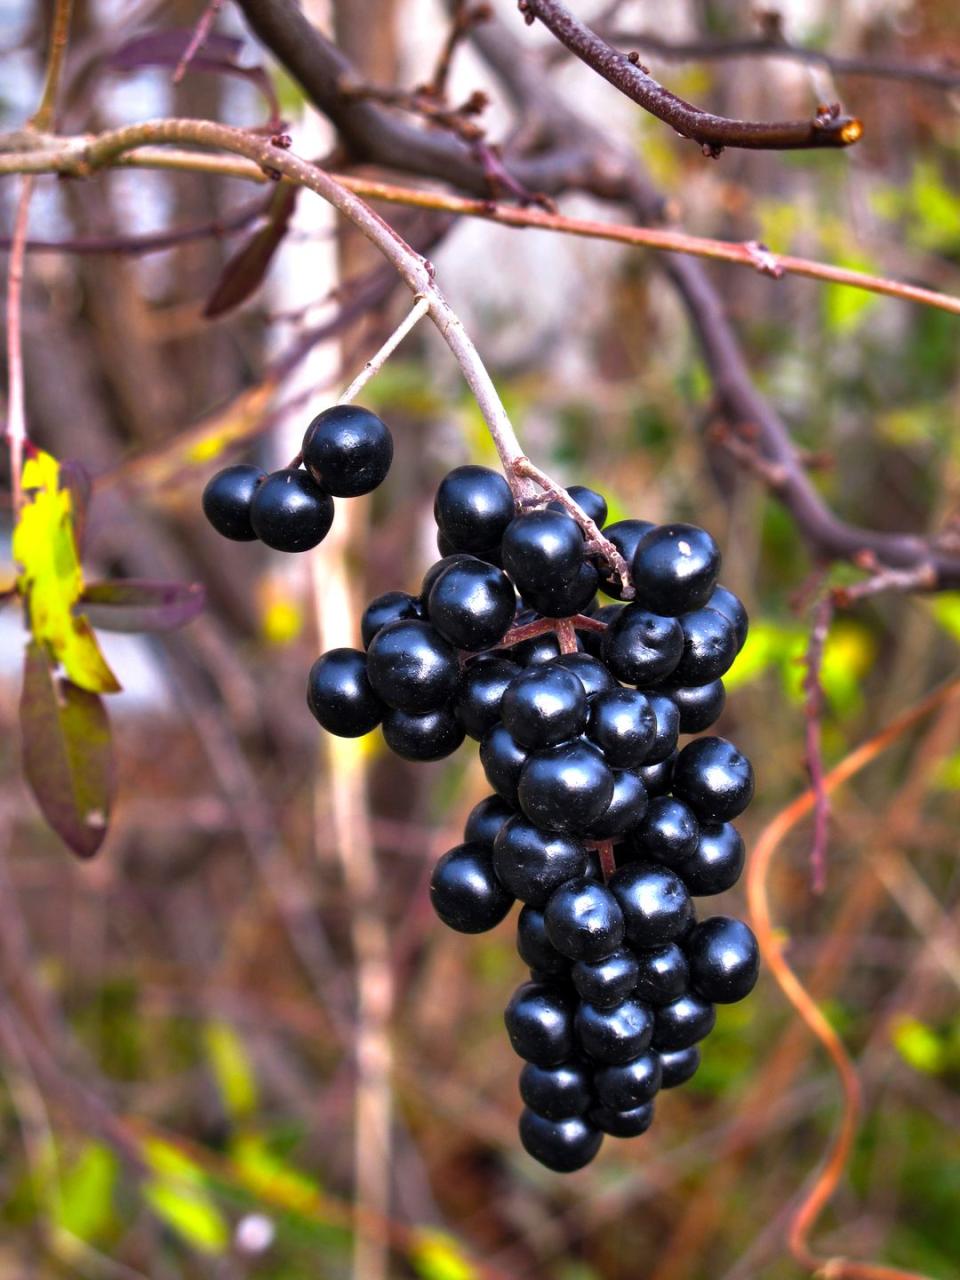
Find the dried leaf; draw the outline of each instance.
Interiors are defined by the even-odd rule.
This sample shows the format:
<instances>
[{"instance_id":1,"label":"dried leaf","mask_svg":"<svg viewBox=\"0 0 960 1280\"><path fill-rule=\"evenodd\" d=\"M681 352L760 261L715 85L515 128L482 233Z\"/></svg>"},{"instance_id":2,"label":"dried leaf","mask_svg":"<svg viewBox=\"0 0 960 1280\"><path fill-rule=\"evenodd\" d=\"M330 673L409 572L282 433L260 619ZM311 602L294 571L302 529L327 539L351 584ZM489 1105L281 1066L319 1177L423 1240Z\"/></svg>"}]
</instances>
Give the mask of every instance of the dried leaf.
<instances>
[{"instance_id":1,"label":"dried leaf","mask_svg":"<svg viewBox=\"0 0 960 1280\"><path fill-rule=\"evenodd\" d=\"M280 106L273 84L262 65L243 66L237 61L244 46L243 40L217 33L210 33L189 61L192 70L233 75L245 79L257 88L270 106L270 126L280 127ZM109 65L117 70L130 71L146 66L178 66L194 35L192 28L169 28L143 34L125 42L110 55Z\"/></svg>"},{"instance_id":2,"label":"dried leaf","mask_svg":"<svg viewBox=\"0 0 960 1280\"><path fill-rule=\"evenodd\" d=\"M285 237L296 203L298 188L284 185L275 192L267 214L268 219L225 264L203 312L205 317L212 318L226 314L248 299L260 286L275 254Z\"/></svg>"},{"instance_id":3,"label":"dried leaf","mask_svg":"<svg viewBox=\"0 0 960 1280\"><path fill-rule=\"evenodd\" d=\"M83 589L83 579L77 551L73 523L74 505L71 491L60 486L60 467L55 459L41 450L24 465L22 486L26 498L13 533L13 557L21 569L17 587L28 605L29 625L34 638L63 669L74 684L92 692L117 692L121 687L103 657L89 622L72 611Z\"/></svg>"},{"instance_id":4,"label":"dried leaf","mask_svg":"<svg viewBox=\"0 0 960 1280\"><path fill-rule=\"evenodd\" d=\"M24 774L46 820L73 852L85 858L95 855L107 833L114 786L111 732L103 699L65 679L57 678L45 651L33 640L26 650L20 717Z\"/></svg>"},{"instance_id":5,"label":"dried leaf","mask_svg":"<svg viewBox=\"0 0 960 1280\"><path fill-rule=\"evenodd\" d=\"M77 605L94 627L115 632L158 632L174 630L188 623L202 611L205 603L205 592L200 584L127 579L86 584Z\"/></svg>"}]
</instances>

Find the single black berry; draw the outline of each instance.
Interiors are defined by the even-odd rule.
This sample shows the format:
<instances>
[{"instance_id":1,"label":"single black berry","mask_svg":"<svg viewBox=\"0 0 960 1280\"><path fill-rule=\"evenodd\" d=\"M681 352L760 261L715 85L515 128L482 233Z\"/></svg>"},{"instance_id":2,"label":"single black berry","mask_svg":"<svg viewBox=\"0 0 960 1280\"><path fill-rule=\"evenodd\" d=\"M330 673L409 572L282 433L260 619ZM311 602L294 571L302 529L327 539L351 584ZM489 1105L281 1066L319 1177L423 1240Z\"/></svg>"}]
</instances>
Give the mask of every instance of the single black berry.
<instances>
[{"instance_id":1,"label":"single black berry","mask_svg":"<svg viewBox=\"0 0 960 1280\"><path fill-rule=\"evenodd\" d=\"M547 936L559 952L573 960L599 960L615 951L621 944L624 934L623 913L615 897L602 883L585 878L568 881L554 892L547 904L544 913Z\"/></svg>"},{"instance_id":2,"label":"single black berry","mask_svg":"<svg viewBox=\"0 0 960 1280\"><path fill-rule=\"evenodd\" d=\"M747 807L754 794L754 776L749 760L733 744L722 738L710 736L697 739L687 744L679 754L674 772L673 787L675 794L685 800L701 820L707 822L724 822L735 818Z\"/></svg>"},{"instance_id":3,"label":"single black berry","mask_svg":"<svg viewBox=\"0 0 960 1280\"><path fill-rule=\"evenodd\" d=\"M654 1104L650 1102L629 1110L619 1111L600 1106L590 1109L587 1120L605 1133L615 1137L626 1138L639 1136L648 1130L654 1118Z\"/></svg>"},{"instance_id":4,"label":"single black berry","mask_svg":"<svg viewBox=\"0 0 960 1280\"><path fill-rule=\"evenodd\" d=\"M555 948L547 936L543 912L526 904L519 913L517 925L517 949L521 958L531 969L550 976L567 975L570 969L570 961Z\"/></svg>"},{"instance_id":5,"label":"single black berry","mask_svg":"<svg viewBox=\"0 0 960 1280\"><path fill-rule=\"evenodd\" d=\"M433 584L427 602L428 617L436 630L460 650L475 651L489 649L501 640L510 626L516 611L516 596L512 585L503 571L478 559L452 565L439 575Z\"/></svg>"},{"instance_id":6,"label":"single black berry","mask_svg":"<svg viewBox=\"0 0 960 1280\"><path fill-rule=\"evenodd\" d=\"M519 987L507 1006L504 1017L507 1030L514 1051L525 1060L546 1067L555 1066L573 1057L575 1049L573 1022L574 998L562 987L555 983L528 982Z\"/></svg>"},{"instance_id":7,"label":"single black berry","mask_svg":"<svg viewBox=\"0 0 960 1280\"><path fill-rule=\"evenodd\" d=\"M552 1067L540 1067L533 1063L526 1063L520 1073L519 1086L520 1095L524 1103L540 1116L549 1119L558 1120L583 1114L593 1102L589 1069L579 1062L572 1061Z\"/></svg>"},{"instance_id":8,"label":"single black berry","mask_svg":"<svg viewBox=\"0 0 960 1280\"><path fill-rule=\"evenodd\" d=\"M584 1119L578 1116L554 1120L541 1116L528 1107L520 1114L519 1133L522 1144L528 1153L541 1164L555 1172L563 1173L577 1171L591 1162L601 1146L603 1134Z\"/></svg>"},{"instance_id":9,"label":"single black berry","mask_svg":"<svg viewBox=\"0 0 960 1280\"><path fill-rule=\"evenodd\" d=\"M705 606L716 585L720 564L720 551L711 535L697 526L679 523L658 526L646 532L637 543L632 562L633 577L638 602L657 613L674 616Z\"/></svg>"},{"instance_id":10,"label":"single black berry","mask_svg":"<svg viewBox=\"0 0 960 1280\"><path fill-rule=\"evenodd\" d=\"M468 816L464 829L464 841L480 844L492 853L494 842L501 829L515 814L515 810L498 796L492 795L483 799L475 805Z\"/></svg>"},{"instance_id":11,"label":"single black berry","mask_svg":"<svg viewBox=\"0 0 960 1280\"><path fill-rule=\"evenodd\" d=\"M479 560L477 556L463 552L453 552L448 554L442 554L442 558L431 565L424 575L421 583L420 598L421 603L424 609L431 590L438 577L449 568L456 564L470 563Z\"/></svg>"},{"instance_id":12,"label":"single black berry","mask_svg":"<svg viewBox=\"0 0 960 1280\"><path fill-rule=\"evenodd\" d=\"M307 705L321 726L338 736L355 737L368 733L380 723L385 710L384 705L375 693L368 679L366 655L352 648L338 648L321 655L313 664L308 675L307 690Z\"/></svg>"},{"instance_id":13,"label":"single black berry","mask_svg":"<svg viewBox=\"0 0 960 1280\"><path fill-rule=\"evenodd\" d=\"M368 648L377 632L390 623L400 620L423 620L424 612L419 599L404 591L389 591L375 598L368 604L361 617L361 635L364 647Z\"/></svg>"},{"instance_id":14,"label":"single black berry","mask_svg":"<svg viewBox=\"0 0 960 1280\"><path fill-rule=\"evenodd\" d=\"M705 999L717 1003L732 1003L744 999L752 990L756 983L759 969L759 951L755 935L743 921L717 915L703 921L696 926L684 944L690 967L691 979L694 990Z\"/></svg>"},{"instance_id":15,"label":"single black berry","mask_svg":"<svg viewBox=\"0 0 960 1280\"><path fill-rule=\"evenodd\" d=\"M741 875L745 860L745 849L743 840L736 828L729 823L701 825L701 834L694 854L684 863L682 871L684 881L691 896L708 896L721 893L733 887Z\"/></svg>"},{"instance_id":16,"label":"single black berry","mask_svg":"<svg viewBox=\"0 0 960 1280\"><path fill-rule=\"evenodd\" d=\"M636 952L637 978L635 985L635 997L647 1004L655 1007L672 1002L686 991L689 981L689 969L686 956L682 948L675 942L669 942L648 949Z\"/></svg>"},{"instance_id":17,"label":"single black berry","mask_svg":"<svg viewBox=\"0 0 960 1280\"><path fill-rule=\"evenodd\" d=\"M583 686L588 698L596 694L614 689L615 681L601 661L585 652L575 652L567 654L565 653L552 660L551 665L562 667L576 675Z\"/></svg>"},{"instance_id":18,"label":"single black berry","mask_svg":"<svg viewBox=\"0 0 960 1280\"><path fill-rule=\"evenodd\" d=\"M597 961L579 960L572 966L571 977L575 987L582 1000L600 1008L609 1008L621 1003L634 992L639 974L639 965L635 955L630 949L622 948Z\"/></svg>"},{"instance_id":19,"label":"single black berry","mask_svg":"<svg viewBox=\"0 0 960 1280\"><path fill-rule=\"evenodd\" d=\"M543 909L554 890L567 881L585 875L587 868L586 848L572 836L543 830L535 826L522 814L509 819L500 831L494 844L494 867L502 883L517 899Z\"/></svg>"},{"instance_id":20,"label":"single black berry","mask_svg":"<svg viewBox=\"0 0 960 1280\"><path fill-rule=\"evenodd\" d=\"M498 721L481 740L479 758L486 777L496 794L516 808L518 804L518 786L523 768L530 754L514 740L504 725Z\"/></svg>"},{"instance_id":21,"label":"single black berry","mask_svg":"<svg viewBox=\"0 0 960 1280\"><path fill-rule=\"evenodd\" d=\"M716 1018L714 1006L691 991L654 1011L653 1047L660 1052L687 1049L706 1037L713 1028Z\"/></svg>"},{"instance_id":22,"label":"single black berry","mask_svg":"<svg viewBox=\"0 0 960 1280\"><path fill-rule=\"evenodd\" d=\"M678 710L680 733L687 734L700 733L713 725L722 713L725 705L726 697L724 685L720 678L706 684L693 686L677 686L671 685L664 691L675 704Z\"/></svg>"},{"instance_id":23,"label":"single black berry","mask_svg":"<svg viewBox=\"0 0 960 1280\"><path fill-rule=\"evenodd\" d=\"M577 675L551 662L522 670L505 690L500 706L501 719L515 740L530 750L553 746L579 735L586 724L588 713L587 694Z\"/></svg>"},{"instance_id":24,"label":"single black berry","mask_svg":"<svg viewBox=\"0 0 960 1280\"><path fill-rule=\"evenodd\" d=\"M636 773L628 770L614 770L614 786L612 798L606 810L592 825L588 833L590 839L599 841L625 838L637 828L643 819L647 809L648 799L644 785Z\"/></svg>"},{"instance_id":25,"label":"single black berry","mask_svg":"<svg viewBox=\"0 0 960 1280\"><path fill-rule=\"evenodd\" d=\"M490 853L478 844L464 843L453 848L443 855L436 865L431 880L431 902L439 918L451 928L460 932L477 933L491 929L503 920L512 906L513 899L496 877Z\"/></svg>"},{"instance_id":26,"label":"single black berry","mask_svg":"<svg viewBox=\"0 0 960 1280\"><path fill-rule=\"evenodd\" d=\"M567 618L585 612L594 600L599 582L597 570L592 564L583 561L570 580L555 582L549 581L539 587L526 586L523 591L524 602L542 616L553 618Z\"/></svg>"},{"instance_id":27,"label":"single black berry","mask_svg":"<svg viewBox=\"0 0 960 1280\"><path fill-rule=\"evenodd\" d=\"M579 1005L575 1017L575 1027L581 1048L594 1061L606 1064L624 1064L642 1055L650 1044L654 1025L654 1016L647 1006L634 999L628 999L613 1008L601 1009L584 1002Z\"/></svg>"},{"instance_id":28,"label":"single black berry","mask_svg":"<svg viewBox=\"0 0 960 1280\"><path fill-rule=\"evenodd\" d=\"M329 493L339 497L349 498L369 493L381 484L389 472L394 450L392 436L386 425L372 412L358 405L334 405L316 416L307 429L302 446L304 464L316 481Z\"/></svg>"},{"instance_id":29,"label":"single black berry","mask_svg":"<svg viewBox=\"0 0 960 1280\"><path fill-rule=\"evenodd\" d=\"M635 948L649 948L682 937L692 919L692 906L688 892L679 877L668 868L655 863L633 862L622 867L612 876L608 887L622 909L626 939Z\"/></svg>"},{"instance_id":30,"label":"single black berry","mask_svg":"<svg viewBox=\"0 0 960 1280\"><path fill-rule=\"evenodd\" d=\"M273 549L286 552L303 552L316 546L328 533L334 517L334 504L328 493L319 487L307 472L296 468L288 468L271 473L257 488L250 507L250 522L258 538Z\"/></svg>"},{"instance_id":31,"label":"single black berry","mask_svg":"<svg viewBox=\"0 0 960 1280\"><path fill-rule=\"evenodd\" d=\"M676 869L695 852L700 835L699 825L693 813L683 802L670 797L661 796L653 799L642 822L632 834L630 842L638 857L659 862Z\"/></svg>"},{"instance_id":32,"label":"single black berry","mask_svg":"<svg viewBox=\"0 0 960 1280\"><path fill-rule=\"evenodd\" d=\"M500 703L505 689L522 669L508 659L485 653L470 661L462 670L454 700L455 713L469 736L479 741L500 720Z\"/></svg>"},{"instance_id":33,"label":"single black berry","mask_svg":"<svg viewBox=\"0 0 960 1280\"><path fill-rule=\"evenodd\" d=\"M661 1065L661 1088L674 1088L686 1083L696 1072L700 1064L701 1058L700 1050L695 1044L685 1049L660 1052L659 1056Z\"/></svg>"},{"instance_id":34,"label":"single black berry","mask_svg":"<svg viewBox=\"0 0 960 1280\"><path fill-rule=\"evenodd\" d=\"M663 760L652 764L645 764L639 768L638 775L643 782L649 798L666 794L670 791L672 785L673 773L677 757L676 750Z\"/></svg>"},{"instance_id":35,"label":"single black berry","mask_svg":"<svg viewBox=\"0 0 960 1280\"><path fill-rule=\"evenodd\" d=\"M617 678L627 684L648 685L669 677L680 659L683 647L683 635L680 625L675 618L652 613L637 605L628 605L607 628L601 644L602 659Z\"/></svg>"},{"instance_id":36,"label":"single black berry","mask_svg":"<svg viewBox=\"0 0 960 1280\"><path fill-rule=\"evenodd\" d=\"M723 614L730 622L734 628L738 653L742 648L748 633L748 616L744 605L734 593L722 585L717 585L707 602L707 606Z\"/></svg>"},{"instance_id":37,"label":"single black berry","mask_svg":"<svg viewBox=\"0 0 960 1280\"><path fill-rule=\"evenodd\" d=\"M451 546L459 550L474 552L496 547L515 514L514 501L509 485L501 473L473 464L455 468L443 478L436 494L434 512L438 526Z\"/></svg>"},{"instance_id":38,"label":"single black berry","mask_svg":"<svg viewBox=\"0 0 960 1280\"><path fill-rule=\"evenodd\" d=\"M535 592L550 584L569 582L577 573L583 560L584 539L580 528L570 516L561 512L542 510L515 517L505 531L501 545L504 566L522 595L529 589Z\"/></svg>"},{"instance_id":39,"label":"single black berry","mask_svg":"<svg viewBox=\"0 0 960 1280\"><path fill-rule=\"evenodd\" d=\"M408 760L423 762L439 760L453 753L463 743L464 731L450 707L446 706L418 714L388 707L383 714L382 728L384 739L394 753Z\"/></svg>"},{"instance_id":40,"label":"single black berry","mask_svg":"<svg viewBox=\"0 0 960 1280\"><path fill-rule=\"evenodd\" d=\"M594 1085L597 1096L601 1104L615 1111L630 1110L651 1101L661 1086L662 1070L659 1056L654 1053L645 1053L628 1062L600 1066L594 1073Z\"/></svg>"},{"instance_id":41,"label":"single black berry","mask_svg":"<svg viewBox=\"0 0 960 1280\"><path fill-rule=\"evenodd\" d=\"M426 622L411 619L396 621L385 626L373 637L368 652L368 669L370 681L377 693L389 706L415 714L438 709L454 695L459 678L459 665L455 649Z\"/></svg>"},{"instance_id":42,"label":"single black berry","mask_svg":"<svg viewBox=\"0 0 960 1280\"><path fill-rule=\"evenodd\" d=\"M653 711L656 725L656 734L644 760L644 766L656 764L675 754L680 730L680 718L677 704L671 696L651 689L646 695Z\"/></svg>"},{"instance_id":43,"label":"single black berry","mask_svg":"<svg viewBox=\"0 0 960 1280\"><path fill-rule=\"evenodd\" d=\"M202 508L207 519L216 531L226 538L237 541L254 541L258 536L251 523L251 507L254 496L259 486L266 478L266 474L258 467L248 464L238 464L223 469L210 478L202 493Z\"/></svg>"},{"instance_id":44,"label":"single black berry","mask_svg":"<svg viewBox=\"0 0 960 1280\"><path fill-rule=\"evenodd\" d=\"M735 628L725 616L712 608L705 607L684 614L678 619L683 635L683 651L679 662L671 674L671 683L691 686L706 685L723 676L729 669L738 651Z\"/></svg>"},{"instance_id":45,"label":"single black berry","mask_svg":"<svg viewBox=\"0 0 960 1280\"><path fill-rule=\"evenodd\" d=\"M517 794L522 811L537 825L552 830L580 833L587 832L606 810L613 796L614 778L601 753L587 741L580 739L532 753L521 771Z\"/></svg>"},{"instance_id":46,"label":"single black berry","mask_svg":"<svg viewBox=\"0 0 960 1280\"><path fill-rule=\"evenodd\" d=\"M587 736L601 749L608 764L615 768L635 769L645 761L657 737L658 725L654 709L646 696L637 690L617 687L599 693L591 699Z\"/></svg>"}]
</instances>

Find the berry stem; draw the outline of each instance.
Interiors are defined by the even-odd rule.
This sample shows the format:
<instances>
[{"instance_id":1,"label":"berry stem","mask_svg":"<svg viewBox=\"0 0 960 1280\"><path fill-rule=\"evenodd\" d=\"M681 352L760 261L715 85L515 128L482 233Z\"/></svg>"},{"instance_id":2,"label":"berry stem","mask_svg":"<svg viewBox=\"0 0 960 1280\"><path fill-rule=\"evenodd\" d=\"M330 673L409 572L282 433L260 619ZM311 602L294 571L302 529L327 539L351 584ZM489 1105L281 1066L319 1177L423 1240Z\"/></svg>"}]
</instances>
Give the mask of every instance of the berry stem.
<instances>
[{"instance_id":1,"label":"berry stem","mask_svg":"<svg viewBox=\"0 0 960 1280\"><path fill-rule=\"evenodd\" d=\"M365 364L359 373L341 394L336 403L341 405L351 403L366 384L382 367L388 358L407 335L430 309L430 300L421 293L412 309L378 350Z\"/></svg>"},{"instance_id":2,"label":"berry stem","mask_svg":"<svg viewBox=\"0 0 960 1280\"><path fill-rule=\"evenodd\" d=\"M612 839L596 843L596 847L603 877L605 883L609 881L617 869Z\"/></svg>"},{"instance_id":3,"label":"berry stem","mask_svg":"<svg viewBox=\"0 0 960 1280\"><path fill-rule=\"evenodd\" d=\"M574 624L571 618L557 619L556 631L561 653L568 654L577 652L578 644Z\"/></svg>"},{"instance_id":4,"label":"berry stem","mask_svg":"<svg viewBox=\"0 0 960 1280\"><path fill-rule=\"evenodd\" d=\"M607 629L607 623L584 615L579 614L567 619L539 618L534 621L510 629L494 649L506 649L522 642L549 633L556 634L560 640L562 652L576 652L576 630L586 630L602 633ZM572 635L572 648L564 648L563 627L569 627L568 635Z\"/></svg>"}]
</instances>

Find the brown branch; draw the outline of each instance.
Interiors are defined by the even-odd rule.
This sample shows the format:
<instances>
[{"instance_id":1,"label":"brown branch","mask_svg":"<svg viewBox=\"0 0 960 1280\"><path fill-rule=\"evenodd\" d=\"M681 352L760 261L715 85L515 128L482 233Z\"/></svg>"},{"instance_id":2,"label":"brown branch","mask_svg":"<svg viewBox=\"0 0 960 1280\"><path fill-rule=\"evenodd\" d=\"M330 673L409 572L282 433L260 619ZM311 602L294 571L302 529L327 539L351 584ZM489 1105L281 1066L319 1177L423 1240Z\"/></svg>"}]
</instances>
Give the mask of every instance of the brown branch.
<instances>
[{"instance_id":1,"label":"brown branch","mask_svg":"<svg viewBox=\"0 0 960 1280\"><path fill-rule=\"evenodd\" d=\"M209 0L195 27L188 44L182 56L175 69L172 79L174 85L179 84L184 77L191 63L206 41L211 31L224 0Z\"/></svg>"},{"instance_id":2,"label":"brown branch","mask_svg":"<svg viewBox=\"0 0 960 1280\"><path fill-rule=\"evenodd\" d=\"M839 1077L844 1097L844 1108L839 1127L824 1164L792 1217L788 1235L791 1252L803 1268L834 1280L926 1280L917 1273L839 1258L823 1259L813 1251L809 1240L822 1212L836 1190L853 1149L860 1109L860 1087L856 1071L840 1038L787 961L772 916L766 882L773 857L789 832L816 806L816 796L812 787L789 805L763 830L748 866L746 886L750 915L764 962L794 1008L829 1055ZM824 792L829 795L868 765L930 713L960 693L960 680L954 680L935 691L848 755L823 778Z\"/></svg>"},{"instance_id":3,"label":"brown branch","mask_svg":"<svg viewBox=\"0 0 960 1280\"><path fill-rule=\"evenodd\" d=\"M472 5L469 0L456 0L455 6L449 30L441 50L432 76L421 91L439 99L444 98L452 60L456 50L476 25L490 19L492 12L489 4L483 3Z\"/></svg>"},{"instance_id":4,"label":"brown branch","mask_svg":"<svg viewBox=\"0 0 960 1280\"><path fill-rule=\"evenodd\" d=\"M66 54L73 9L73 0L56 0L53 16L43 89L40 104L29 125L36 130L47 130L53 127L56 117L57 97Z\"/></svg>"},{"instance_id":5,"label":"brown branch","mask_svg":"<svg viewBox=\"0 0 960 1280\"><path fill-rule=\"evenodd\" d=\"M28 439L25 405L21 314L26 240L29 217L29 208L35 180L32 176L25 176L21 182L20 194L17 206L7 278L6 318L7 360L7 405L6 436L10 457L12 505L15 516L19 511L22 499L21 484L24 452Z\"/></svg>"},{"instance_id":6,"label":"brown branch","mask_svg":"<svg viewBox=\"0 0 960 1280\"><path fill-rule=\"evenodd\" d=\"M718 156L725 147L778 150L845 147L860 140L863 130L861 121L840 113L839 106L820 107L812 120L764 123L731 119L713 114L684 101L669 91L639 66L637 56L620 53L577 18L558 0L519 0L518 6L529 24L538 19L569 50L625 95L680 134L699 143L707 155Z\"/></svg>"},{"instance_id":7,"label":"brown branch","mask_svg":"<svg viewBox=\"0 0 960 1280\"><path fill-rule=\"evenodd\" d=\"M839 55L808 48L788 41L778 27L774 34L741 39L715 40L671 41L650 32L640 32L598 24L598 33L611 44L646 51L669 61L709 61L739 58L777 58L825 68L833 74L889 80L922 85L939 90L950 91L960 87L960 67L945 57L940 63L927 64L863 55Z\"/></svg>"},{"instance_id":8,"label":"brown branch","mask_svg":"<svg viewBox=\"0 0 960 1280\"><path fill-rule=\"evenodd\" d=\"M829 593L819 599L813 610L813 618L805 660L806 671L803 682L805 701L805 758L814 798L814 821L810 857L812 876L812 887L815 893L823 893L826 887L826 861L829 827L830 803L824 784L822 745L822 717L824 705L824 693L821 681L821 674L825 649L834 613L834 601Z\"/></svg>"}]
</instances>

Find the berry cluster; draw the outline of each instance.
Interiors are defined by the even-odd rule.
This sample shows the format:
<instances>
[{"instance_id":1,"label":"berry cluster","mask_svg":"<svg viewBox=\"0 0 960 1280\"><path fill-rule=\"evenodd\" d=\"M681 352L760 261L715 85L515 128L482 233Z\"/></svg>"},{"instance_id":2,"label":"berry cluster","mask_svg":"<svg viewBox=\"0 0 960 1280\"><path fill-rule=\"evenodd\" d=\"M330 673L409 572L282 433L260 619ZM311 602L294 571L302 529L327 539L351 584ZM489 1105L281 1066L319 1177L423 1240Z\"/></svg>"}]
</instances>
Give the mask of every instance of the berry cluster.
<instances>
[{"instance_id":1,"label":"berry cluster","mask_svg":"<svg viewBox=\"0 0 960 1280\"><path fill-rule=\"evenodd\" d=\"M383 483L393 458L393 439L386 425L370 411L347 403L328 408L315 417L305 432L301 455L302 465L291 465L268 475L255 465L239 464L221 470L210 479L203 492L202 505L208 520L221 535L236 541L260 540L277 551L303 552L317 546L331 529L334 513L333 497L356 497L370 492Z\"/></svg>"},{"instance_id":2,"label":"berry cluster","mask_svg":"<svg viewBox=\"0 0 960 1280\"><path fill-rule=\"evenodd\" d=\"M380 726L390 749L410 760L439 760L472 736L492 791L469 815L462 842L439 859L430 884L434 910L452 929L475 934L498 925L518 899L517 950L532 973L505 1010L510 1043L522 1058L520 1138L530 1155L557 1172L580 1169L594 1157L605 1133L631 1137L650 1126L656 1091L688 1081L699 1065L698 1043L714 1026L714 1003L741 1000L756 983L757 944L745 923L719 916L697 922L691 898L719 893L736 883L744 862L743 842L732 823L753 797L753 775L748 759L722 737L700 736L680 748L679 736L707 730L724 706L723 678L746 638L747 618L741 602L717 582L720 556L712 537L700 528L625 520L602 528L631 570L633 599L605 556L561 501L519 510L505 478L480 466L462 466L444 477L434 503L441 560L430 568L417 595L394 590L373 600L362 616L364 651L337 648L316 659L308 680L308 706L324 729L351 737ZM598 527L605 525L606 503L597 493L576 485L567 492ZM620 603L598 605L597 588Z\"/></svg>"}]
</instances>

